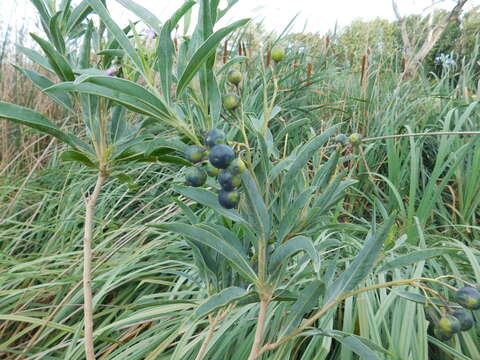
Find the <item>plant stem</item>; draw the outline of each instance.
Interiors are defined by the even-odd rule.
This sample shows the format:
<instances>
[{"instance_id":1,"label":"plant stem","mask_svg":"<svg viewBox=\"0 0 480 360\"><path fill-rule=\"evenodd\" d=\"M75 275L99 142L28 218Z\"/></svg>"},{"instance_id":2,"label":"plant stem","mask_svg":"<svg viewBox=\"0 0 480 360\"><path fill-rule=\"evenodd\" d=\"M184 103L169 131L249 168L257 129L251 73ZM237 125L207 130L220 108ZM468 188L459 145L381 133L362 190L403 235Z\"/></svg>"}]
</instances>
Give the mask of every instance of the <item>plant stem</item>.
<instances>
[{"instance_id":1,"label":"plant stem","mask_svg":"<svg viewBox=\"0 0 480 360\"><path fill-rule=\"evenodd\" d=\"M203 342L199 352L196 357L195 360L202 360L206 352L209 343L215 331L215 328L220 318L220 312L214 319L210 314L209 317L210 327L206 337Z\"/></svg>"},{"instance_id":2,"label":"plant stem","mask_svg":"<svg viewBox=\"0 0 480 360\"><path fill-rule=\"evenodd\" d=\"M93 217L96 203L101 189L107 175L102 171L100 171L97 180L93 193L85 201L85 208L84 241L83 247L84 249L83 287L84 293L84 317L85 339L85 351L87 360L95 360L93 337L93 302L91 281L92 257L92 245L93 223Z\"/></svg>"},{"instance_id":3,"label":"plant stem","mask_svg":"<svg viewBox=\"0 0 480 360\"><path fill-rule=\"evenodd\" d=\"M440 131L436 132L413 133L402 134L390 135L374 137L369 138L365 138L360 141L365 142L367 142L387 139L391 139L407 137L431 136L450 135L480 135L480 131L453 131L447 132L443 131Z\"/></svg>"},{"instance_id":4,"label":"plant stem","mask_svg":"<svg viewBox=\"0 0 480 360\"><path fill-rule=\"evenodd\" d=\"M264 335L264 328L267 312L268 310L269 298L260 300L260 307L259 314L257 322L257 326L255 334L254 342L248 360L257 360L261 353Z\"/></svg>"}]
</instances>

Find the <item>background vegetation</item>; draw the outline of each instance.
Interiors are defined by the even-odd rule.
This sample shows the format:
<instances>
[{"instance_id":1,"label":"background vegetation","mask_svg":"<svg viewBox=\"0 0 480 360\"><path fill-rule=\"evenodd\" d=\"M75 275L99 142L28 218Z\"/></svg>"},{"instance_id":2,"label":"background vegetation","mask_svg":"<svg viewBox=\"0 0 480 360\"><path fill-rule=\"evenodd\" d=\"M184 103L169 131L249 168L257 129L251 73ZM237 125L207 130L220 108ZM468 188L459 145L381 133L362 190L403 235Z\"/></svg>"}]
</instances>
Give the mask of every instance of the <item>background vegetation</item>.
<instances>
[{"instance_id":1,"label":"background vegetation","mask_svg":"<svg viewBox=\"0 0 480 360\"><path fill-rule=\"evenodd\" d=\"M477 135L439 135L373 140L388 134L479 131L479 74L478 37L480 17L475 9L450 24L414 79L402 78L403 48L398 24L379 19L369 22L358 21L326 35L290 33L288 25L282 34L267 33L260 24L248 24L229 34L216 48L214 72L221 93L236 91L224 81L227 67L235 67L243 73L241 110L233 113L220 110L217 118L202 110L215 102L196 77L183 96L173 99L191 128L205 130L212 124L232 131L228 136L242 155L270 150L264 175L275 180L260 189L270 211L278 218L294 205L288 202L306 188L335 156L334 133L360 133L366 140L360 148L342 147L336 169L314 196L322 198L330 187L341 189L315 215L306 231L322 260L315 266L300 254L286 262L287 301L273 301L267 315L266 342L274 342L285 328L284 317L297 325L317 308L317 300L303 309L297 318L290 316L312 278L319 277L328 285L353 262L376 223L393 222L371 272L361 281L362 286L417 277L437 278L445 275L450 286L462 287L461 279L480 284L479 218L480 212L480 146ZM118 164L121 175L108 177L96 206L93 250L95 347L98 359L195 359L212 326L208 317L194 317L200 305L222 288L244 285L220 257L214 286L199 259L196 246L177 233L152 229L148 224L159 224L198 223L224 227L244 235L229 216L222 217L209 207L197 203L180 187L183 165L158 161ZM82 277L84 210L83 195L93 190L95 171L78 163L60 160L66 147L56 139L2 119L0 129L0 359L83 359ZM263 359L437 359L480 359L480 324L445 343L432 336L432 315L425 311L420 288L405 286L360 293L342 302L307 333L263 355ZM2 29L4 41L0 48L0 100L35 109L67 132L88 137L79 108L70 113L28 81L21 69L31 69L57 83L56 75L28 59L21 47L27 35ZM206 349L205 359L247 359L254 340L259 301L237 301L215 312L219 320ZM285 199L275 199L287 178L280 177L304 148L303 144L337 126L331 137L317 150L296 179L297 185ZM155 50L162 37L147 39L139 24L125 31L147 68L155 69ZM178 135L165 123L146 121L141 113L128 111L125 116L130 127L145 125L149 133L169 140ZM190 59L193 51L181 46L197 40L178 34L173 39L175 86L185 58ZM266 118L271 143L262 143L249 127L244 139L234 125L259 123ZM120 77L160 88L161 79L153 76L151 85L138 75L131 60L125 59ZM285 60L275 65L269 60L269 51L274 44L287 48ZM412 15L406 19L410 34L419 34L427 19ZM104 72L112 64L93 47L91 63ZM79 52L83 32L71 38L67 46ZM105 48L114 36L105 29ZM437 288L447 297L449 291Z\"/></svg>"}]
</instances>

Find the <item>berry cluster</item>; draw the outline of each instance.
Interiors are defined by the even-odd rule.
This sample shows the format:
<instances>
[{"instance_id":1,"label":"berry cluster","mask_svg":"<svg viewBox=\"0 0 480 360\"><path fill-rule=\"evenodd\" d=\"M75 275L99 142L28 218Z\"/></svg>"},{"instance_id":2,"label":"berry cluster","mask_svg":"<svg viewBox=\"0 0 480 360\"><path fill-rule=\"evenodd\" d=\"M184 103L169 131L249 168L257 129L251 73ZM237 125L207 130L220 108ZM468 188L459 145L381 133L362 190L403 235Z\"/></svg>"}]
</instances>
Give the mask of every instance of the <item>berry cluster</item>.
<instances>
[{"instance_id":1,"label":"berry cluster","mask_svg":"<svg viewBox=\"0 0 480 360\"><path fill-rule=\"evenodd\" d=\"M453 335L462 331L469 331L473 326L475 321L471 311L480 309L480 292L472 287L468 286L461 289L457 290L454 296L454 301L463 307L463 309L459 309L447 314L443 315L439 321L434 331L436 337L443 341L449 340Z\"/></svg>"},{"instance_id":2,"label":"berry cluster","mask_svg":"<svg viewBox=\"0 0 480 360\"><path fill-rule=\"evenodd\" d=\"M236 158L233 149L225 144L226 140L225 133L218 129L212 129L206 135L204 142L207 148L196 145L191 145L187 150L185 154L188 161L195 164L200 164L200 166L191 167L186 170L185 177L186 185L197 187L203 186L207 180L207 176L216 177L221 188L218 194L218 200L221 206L227 209L235 208L238 204L240 199L240 194L237 189L241 184L241 179L239 176L245 169L245 164L240 158Z\"/></svg>"}]
</instances>

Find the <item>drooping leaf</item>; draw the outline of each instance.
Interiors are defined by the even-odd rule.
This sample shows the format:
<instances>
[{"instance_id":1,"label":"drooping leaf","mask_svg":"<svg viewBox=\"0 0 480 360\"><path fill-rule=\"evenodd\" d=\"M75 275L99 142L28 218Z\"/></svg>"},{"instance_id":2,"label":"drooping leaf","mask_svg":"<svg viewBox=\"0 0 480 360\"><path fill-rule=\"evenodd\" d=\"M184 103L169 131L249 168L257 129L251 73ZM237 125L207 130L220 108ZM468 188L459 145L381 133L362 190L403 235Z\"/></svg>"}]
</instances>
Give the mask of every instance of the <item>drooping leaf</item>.
<instances>
[{"instance_id":1,"label":"drooping leaf","mask_svg":"<svg viewBox=\"0 0 480 360\"><path fill-rule=\"evenodd\" d=\"M222 207L218 202L218 196L210 190L200 188L196 188L178 185L175 185L174 188L175 191L195 201L212 209L221 215L231 220L242 223L247 223L237 211L232 210L228 210Z\"/></svg>"},{"instance_id":2,"label":"drooping leaf","mask_svg":"<svg viewBox=\"0 0 480 360\"><path fill-rule=\"evenodd\" d=\"M289 313L284 322L283 327L281 331L281 336L287 335L296 329L307 312L311 311L314 307L318 305L321 296L325 289L325 284L319 280L313 281L302 290L301 294L296 301L292 306L289 311Z\"/></svg>"},{"instance_id":3,"label":"drooping leaf","mask_svg":"<svg viewBox=\"0 0 480 360\"><path fill-rule=\"evenodd\" d=\"M39 65L48 71L52 73L56 73L52 67L49 62L46 58L36 51L22 46L20 45L16 45L16 48L19 50L33 62Z\"/></svg>"},{"instance_id":4,"label":"drooping leaf","mask_svg":"<svg viewBox=\"0 0 480 360\"><path fill-rule=\"evenodd\" d=\"M50 80L44 76L34 71L20 67L21 66L13 65L17 70L21 72L28 78L29 78L36 87L43 91L45 89L50 87L55 84ZM73 106L70 97L65 93L45 93L49 96L56 102L60 105L73 112Z\"/></svg>"},{"instance_id":5,"label":"drooping leaf","mask_svg":"<svg viewBox=\"0 0 480 360\"><path fill-rule=\"evenodd\" d=\"M35 111L24 107L0 101L0 118L4 118L40 131L44 133L55 137L69 145L75 148L87 148L81 141L81 140L70 134L64 133L57 125L50 121L42 115Z\"/></svg>"},{"instance_id":6,"label":"drooping leaf","mask_svg":"<svg viewBox=\"0 0 480 360\"><path fill-rule=\"evenodd\" d=\"M302 335L307 336L328 336L333 338L343 345L348 348L356 354L362 359L369 360L380 360L380 357L378 357L377 353L382 353L388 356L389 358L394 356L392 353L378 345L366 338L340 331L336 330L310 330L302 333Z\"/></svg>"},{"instance_id":7,"label":"drooping leaf","mask_svg":"<svg viewBox=\"0 0 480 360\"><path fill-rule=\"evenodd\" d=\"M223 239L217 236L213 233L198 226L179 223L171 223L169 224L152 224L148 225L156 228L181 234L212 249L220 254L230 261L230 262L243 277L253 282L257 282L257 275L251 267L247 259L245 254L241 254L238 250Z\"/></svg>"},{"instance_id":8,"label":"drooping leaf","mask_svg":"<svg viewBox=\"0 0 480 360\"><path fill-rule=\"evenodd\" d=\"M408 265L417 263L433 257L439 256L450 253L454 253L458 251L458 250L450 248L444 248L442 249L433 249L417 250L409 254L395 258L395 259L383 265L378 271L380 272L385 271L389 271L395 268Z\"/></svg>"},{"instance_id":9,"label":"drooping leaf","mask_svg":"<svg viewBox=\"0 0 480 360\"><path fill-rule=\"evenodd\" d=\"M146 24L151 28L158 34L160 33L161 29L160 25L161 21L151 12L144 7L137 3L131 0L115 0L136 15Z\"/></svg>"},{"instance_id":10,"label":"drooping leaf","mask_svg":"<svg viewBox=\"0 0 480 360\"><path fill-rule=\"evenodd\" d=\"M81 152L72 150L68 150L68 151L63 152L60 157L62 161L69 161L78 162L92 168L96 168L97 167L91 160L87 155Z\"/></svg>"},{"instance_id":11,"label":"drooping leaf","mask_svg":"<svg viewBox=\"0 0 480 360\"><path fill-rule=\"evenodd\" d=\"M194 318L201 318L208 314L244 297L248 293L245 289L237 287L229 287L214 295L208 299L198 307L194 314Z\"/></svg>"},{"instance_id":12,"label":"drooping leaf","mask_svg":"<svg viewBox=\"0 0 480 360\"><path fill-rule=\"evenodd\" d=\"M268 266L270 272L274 272L277 267L283 263L287 262L288 258L302 251L306 253L310 258L314 265L315 269L318 269L320 260L317 252L310 238L303 236L297 236L290 239L275 249L270 258Z\"/></svg>"},{"instance_id":13,"label":"drooping leaf","mask_svg":"<svg viewBox=\"0 0 480 360\"><path fill-rule=\"evenodd\" d=\"M378 231L370 231L368 234L363 247L349 266L331 286L329 286L325 299L325 303L332 301L339 296L347 292L352 290L369 274L373 267L375 261L382 248L384 242L388 235L393 222L393 218L389 218Z\"/></svg>"}]
</instances>

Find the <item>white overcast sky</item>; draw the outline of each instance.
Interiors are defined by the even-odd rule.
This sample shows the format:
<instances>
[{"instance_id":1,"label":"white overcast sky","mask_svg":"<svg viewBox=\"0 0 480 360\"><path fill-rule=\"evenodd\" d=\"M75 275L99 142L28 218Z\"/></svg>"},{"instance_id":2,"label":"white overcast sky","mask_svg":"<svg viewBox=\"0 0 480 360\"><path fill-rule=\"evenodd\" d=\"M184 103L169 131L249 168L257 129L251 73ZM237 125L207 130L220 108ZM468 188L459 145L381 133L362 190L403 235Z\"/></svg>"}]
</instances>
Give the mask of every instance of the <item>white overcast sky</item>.
<instances>
[{"instance_id":1,"label":"white overcast sky","mask_svg":"<svg viewBox=\"0 0 480 360\"><path fill-rule=\"evenodd\" d=\"M267 29L281 31L295 15L299 14L294 27L294 31L303 31L305 25L305 31L323 33L334 28L336 22L340 26L348 25L352 20L359 19L369 20L378 17L388 19L394 19L391 3L391 0L240 0L225 18L225 22L229 22L246 17L254 18L258 21L263 21ZM0 0L0 24L8 23L18 26L32 21L35 16L34 10L29 0ZM150 10L162 20L166 19L171 14L182 4L184 0L137 0L135 1ZM433 0L397 0L402 13L408 14L425 12ZM115 19L123 24L127 24L129 20L134 20L135 16L127 11L113 0L106 1ZM451 8L455 2L454 0L444 0L438 7ZM469 0L469 5L465 8L470 10L473 6L480 5L480 0Z\"/></svg>"}]
</instances>

